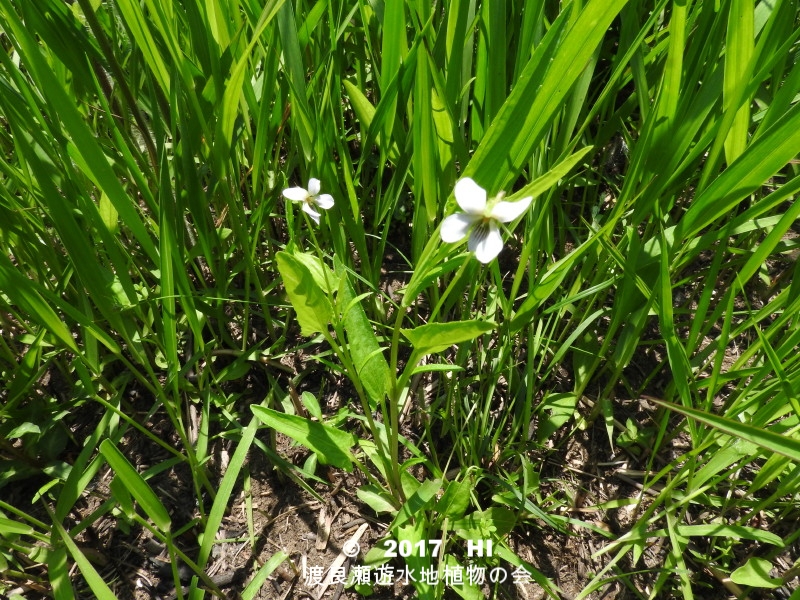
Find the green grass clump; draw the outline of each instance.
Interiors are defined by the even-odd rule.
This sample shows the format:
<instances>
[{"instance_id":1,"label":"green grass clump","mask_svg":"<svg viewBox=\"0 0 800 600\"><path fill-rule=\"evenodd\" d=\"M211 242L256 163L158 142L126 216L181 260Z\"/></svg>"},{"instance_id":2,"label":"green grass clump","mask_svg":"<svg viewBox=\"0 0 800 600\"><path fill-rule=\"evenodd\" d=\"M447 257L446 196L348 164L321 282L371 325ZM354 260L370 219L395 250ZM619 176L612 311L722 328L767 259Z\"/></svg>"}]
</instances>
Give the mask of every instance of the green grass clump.
<instances>
[{"instance_id":1,"label":"green grass clump","mask_svg":"<svg viewBox=\"0 0 800 600\"><path fill-rule=\"evenodd\" d=\"M402 558L410 569L467 568L466 544L491 538L496 553L480 565L509 567L552 596L585 596L618 583L633 597L706 597L711 587L739 597L777 588L799 599L800 323L800 171L800 14L797 1L647 2L637 0L416 2L125 0L0 0L0 590L0 594L74 596L74 565L95 597L115 597L112 582L83 544L85 531L113 519L120 530L143 530L163 544L181 597L179 563L191 571L190 598L223 591L207 573L224 516L241 491L251 505L249 459L256 453L310 494L324 493L321 465L358 473L364 511L385 517L388 538L415 550ZM597 568L575 589L561 590L555 573L518 550L529 529L549 535L593 535ZM414 582L419 598L513 596L513 584ZM194 513L188 523L176 521L172 502L154 481L175 471L185 475ZM242 597L254 598L267 576L298 549L289 549L246 575ZM301 468L277 451L276 431L312 452ZM617 530L580 518L579 486L591 486L592 508ZM590 438L597 453L587 464L570 465L566 454ZM598 481L636 475L611 498L597 497ZM375 567L389 561L385 544L377 544L364 560ZM231 444L225 473L215 471L215 453ZM324 400L335 388L344 401L336 412ZM423 552L429 540L441 540L441 553ZM159 457L155 464L136 451L145 447ZM248 538L255 549L251 507Z\"/></svg>"}]
</instances>

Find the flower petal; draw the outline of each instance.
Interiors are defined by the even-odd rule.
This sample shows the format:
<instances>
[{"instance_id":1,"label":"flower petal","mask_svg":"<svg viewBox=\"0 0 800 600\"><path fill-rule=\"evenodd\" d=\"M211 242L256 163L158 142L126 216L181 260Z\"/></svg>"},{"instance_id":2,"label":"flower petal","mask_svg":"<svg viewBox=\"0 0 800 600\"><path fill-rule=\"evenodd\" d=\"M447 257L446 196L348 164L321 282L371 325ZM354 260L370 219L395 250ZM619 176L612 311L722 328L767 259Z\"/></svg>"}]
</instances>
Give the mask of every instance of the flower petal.
<instances>
[{"instance_id":1,"label":"flower petal","mask_svg":"<svg viewBox=\"0 0 800 600\"><path fill-rule=\"evenodd\" d=\"M334 206L334 200L332 196L328 194L321 194L315 198L315 204L320 208L325 209L329 209Z\"/></svg>"},{"instance_id":2,"label":"flower petal","mask_svg":"<svg viewBox=\"0 0 800 600\"><path fill-rule=\"evenodd\" d=\"M503 241L497 224L491 220L474 228L470 236L468 247L470 251L474 252L477 259L482 263L486 264L493 260L500 252L503 246Z\"/></svg>"},{"instance_id":3,"label":"flower petal","mask_svg":"<svg viewBox=\"0 0 800 600\"><path fill-rule=\"evenodd\" d=\"M282 195L286 198L292 201L298 202L302 202L306 200L309 196L308 191L300 187L294 187L283 190Z\"/></svg>"},{"instance_id":4,"label":"flower petal","mask_svg":"<svg viewBox=\"0 0 800 600\"><path fill-rule=\"evenodd\" d=\"M506 223L514 220L525 212L529 207L532 201L533 197L526 197L514 202L500 201L493 208L491 212L491 217L503 223Z\"/></svg>"},{"instance_id":5,"label":"flower petal","mask_svg":"<svg viewBox=\"0 0 800 600\"><path fill-rule=\"evenodd\" d=\"M470 228L478 218L474 216L463 213L456 213L445 218L441 224L440 233L442 240L447 243L453 243L461 241L467 234Z\"/></svg>"},{"instance_id":6,"label":"flower petal","mask_svg":"<svg viewBox=\"0 0 800 600\"><path fill-rule=\"evenodd\" d=\"M321 188L320 184L320 180L315 178L309 179L308 189L310 196L317 196L319 193Z\"/></svg>"},{"instance_id":7,"label":"flower petal","mask_svg":"<svg viewBox=\"0 0 800 600\"><path fill-rule=\"evenodd\" d=\"M314 208L308 203L303 203L302 210L308 214L315 222L316 224L320 224L320 213L314 210Z\"/></svg>"},{"instance_id":8,"label":"flower petal","mask_svg":"<svg viewBox=\"0 0 800 600\"><path fill-rule=\"evenodd\" d=\"M483 215L486 208L487 192L470 178L462 178L455 185L454 192L458 205L467 213L474 215Z\"/></svg>"}]
</instances>

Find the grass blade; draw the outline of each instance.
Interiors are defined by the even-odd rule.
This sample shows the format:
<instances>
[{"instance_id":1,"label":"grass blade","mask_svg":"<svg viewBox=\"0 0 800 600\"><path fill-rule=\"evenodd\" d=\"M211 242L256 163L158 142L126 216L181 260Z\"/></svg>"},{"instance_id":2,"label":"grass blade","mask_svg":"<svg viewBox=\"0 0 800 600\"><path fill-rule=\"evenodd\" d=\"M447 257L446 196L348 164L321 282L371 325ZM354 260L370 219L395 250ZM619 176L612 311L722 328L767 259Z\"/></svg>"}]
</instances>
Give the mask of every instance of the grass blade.
<instances>
[{"instance_id":1,"label":"grass blade","mask_svg":"<svg viewBox=\"0 0 800 600\"><path fill-rule=\"evenodd\" d=\"M649 398L654 402L669 409L706 424L735 438L740 438L771 452L780 454L800 463L800 440L787 434L781 434L729 419L688 407L680 406L654 398Z\"/></svg>"},{"instance_id":2,"label":"grass blade","mask_svg":"<svg viewBox=\"0 0 800 600\"><path fill-rule=\"evenodd\" d=\"M162 532L169 532L171 525L171 520L165 508L153 490L114 444L106 438L99 446L100 452L120 479L126 488L141 506L145 513Z\"/></svg>"}]
</instances>

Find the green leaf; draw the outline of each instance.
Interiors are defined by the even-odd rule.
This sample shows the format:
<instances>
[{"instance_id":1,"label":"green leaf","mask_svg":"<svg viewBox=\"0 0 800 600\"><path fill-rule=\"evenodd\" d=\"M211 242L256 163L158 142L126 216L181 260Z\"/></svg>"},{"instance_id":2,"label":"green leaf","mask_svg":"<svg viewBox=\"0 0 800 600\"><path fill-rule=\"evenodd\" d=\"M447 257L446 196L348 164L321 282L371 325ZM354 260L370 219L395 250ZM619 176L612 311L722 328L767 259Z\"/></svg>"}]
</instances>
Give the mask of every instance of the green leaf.
<instances>
[{"instance_id":1,"label":"green leaf","mask_svg":"<svg viewBox=\"0 0 800 600\"><path fill-rule=\"evenodd\" d=\"M110 440L106 439L99 446L100 451L126 488L139 503L145 513L161 531L169 531L171 524L171 520L165 508L151 488L116 446Z\"/></svg>"},{"instance_id":2,"label":"green leaf","mask_svg":"<svg viewBox=\"0 0 800 600\"><path fill-rule=\"evenodd\" d=\"M482 600L486 597L482 591L476 583L472 583L467 576L461 583L453 583L451 587L459 596L465 600ZM448 568L454 571L459 571L466 572L467 567L459 563L455 556L447 553L444 557L445 568Z\"/></svg>"},{"instance_id":3,"label":"green leaf","mask_svg":"<svg viewBox=\"0 0 800 600\"><path fill-rule=\"evenodd\" d=\"M439 352L455 344L471 340L496 328L496 324L489 321L456 321L445 323L433 323L420 326L410 330L405 329L401 330L403 334L412 344L416 352L423 354L429 354Z\"/></svg>"},{"instance_id":4,"label":"green leaf","mask_svg":"<svg viewBox=\"0 0 800 600\"><path fill-rule=\"evenodd\" d=\"M356 443L355 436L339 429L301 417L290 415L260 406L252 406L252 412L266 425L287 436L316 453L322 464L329 464L350 471L353 467L354 458L350 450Z\"/></svg>"},{"instance_id":5,"label":"green leaf","mask_svg":"<svg viewBox=\"0 0 800 600\"><path fill-rule=\"evenodd\" d=\"M281 564L289 558L288 554L282 551L278 551L262 566L241 594L242 600L252 600L260 591L269 576Z\"/></svg>"},{"instance_id":6,"label":"green leaf","mask_svg":"<svg viewBox=\"0 0 800 600\"><path fill-rule=\"evenodd\" d=\"M546 173L506 199L511 200L528 196L537 196L545 192L555 185L562 179L585 157L594 149L592 146L585 147L571 155L553 167Z\"/></svg>"},{"instance_id":7,"label":"green leaf","mask_svg":"<svg viewBox=\"0 0 800 600\"><path fill-rule=\"evenodd\" d=\"M628 0L593 0L586 5L571 24L568 19L570 11L564 10L553 23L526 66L510 94L490 126L463 175L472 177L491 193L503 188L505 182L516 176L550 127L555 114L563 109L563 101L585 69L619 11L625 6Z\"/></svg>"},{"instance_id":8,"label":"green leaf","mask_svg":"<svg viewBox=\"0 0 800 600\"><path fill-rule=\"evenodd\" d=\"M310 392L304 391L301 395L301 400L303 404L308 411L310 415L318 420L322 420L322 413L321 408L318 401L314 395Z\"/></svg>"},{"instance_id":9,"label":"green leaf","mask_svg":"<svg viewBox=\"0 0 800 600\"><path fill-rule=\"evenodd\" d=\"M357 490L357 495L359 499L370 507L377 513L395 513L397 509L391 497L385 491L378 487L373 485L365 485Z\"/></svg>"},{"instance_id":10,"label":"green leaf","mask_svg":"<svg viewBox=\"0 0 800 600\"><path fill-rule=\"evenodd\" d=\"M762 588L776 588L782 586L782 580L773 578L768 575L773 566L768 560L756 557L751 557L746 564L732 572L729 578L736 584Z\"/></svg>"},{"instance_id":11,"label":"green leaf","mask_svg":"<svg viewBox=\"0 0 800 600\"><path fill-rule=\"evenodd\" d=\"M481 539L486 540L501 537L510 532L516 522L516 517L512 511L503 507L494 506L484 511L476 511L464 518L452 522L452 527L456 534L465 539Z\"/></svg>"},{"instance_id":12,"label":"green leaf","mask_svg":"<svg viewBox=\"0 0 800 600\"><path fill-rule=\"evenodd\" d=\"M276 258L278 269L284 282L287 294L297 316L302 335L309 336L327 329L333 313L330 301L305 264L287 252L282 251L277 253Z\"/></svg>"},{"instance_id":13,"label":"green leaf","mask_svg":"<svg viewBox=\"0 0 800 600\"><path fill-rule=\"evenodd\" d=\"M371 401L371 407L382 401L387 392L389 384L389 366L377 340L376 335L361 303L357 298L342 266L337 266L337 272L341 272L337 304L342 310L342 321L349 346L349 350L356 368L359 379Z\"/></svg>"},{"instance_id":14,"label":"green leaf","mask_svg":"<svg viewBox=\"0 0 800 600\"><path fill-rule=\"evenodd\" d=\"M427 545L426 524L425 518L420 515L413 523L406 523L403 527L392 528L396 533L398 542L408 542L413 550L418 548L420 544ZM424 571L430 571L431 567L431 558L428 552L420 552L412 551L409 556L403 557L410 571L414 573L421 573ZM430 583L420 576L413 582L418 598L433 598L432 589Z\"/></svg>"},{"instance_id":15,"label":"green leaf","mask_svg":"<svg viewBox=\"0 0 800 600\"><path fill-rule=\"evenodd\" d=\"M470 495L474 486L474 481L470 478L460 481L453 481L448 483L444 493L435 506L435 510L451 519L459 519L463 517L469 505Z\"/></svg>"},{"instance_id":16,"label":"green leaf","mask_svg":"<svg viewBox=\"0 0 800 600\"><path fill-rule=\"evenodd\" d=\"M55 600L73 600L75 596L72 587L69 573L70 569L67 560L67 552L65 548L59 545L47 553L47 573L53 592L53 596Z\"/></svg>"},{"instance_id":17,"label":"green leaf","mask_svg":"<svg viewBox=\"0 0 800 600\"><path fill-rule=\"evenodd\" d=\"M26 434L31 433L38 434L42 432L38 425L28 422L23 422L6 435L7 439L13 439L20 438Z\"/></svg>"},{"instance_id":18,"label":"green leaf","mask_svg":"<svg viewBox=\"0 0 800 600\"><path fill-rule=\"evenodd\" d=\"M775 453L780 454L800 463L800 440L784 435L705 412L692 408L680 406L654 398L649 398L654 402L671 410L678 412L722 431L736 438L741 438L756 445Z\"/></svg>"},{"instance_id":19,"label":"green leaf","mask_svg":"<svg viewBox=\"0 0 800 600\"><path fill-rule=\"evenodd\" d=\"M222 145L227 150L231 147L235 122L240 113L239 108L239 103L243 96L242 89L245 77L248 73L247 69L250 65L251 59L251 53L258 42L263 31L285 2L272 0L263 10L255 31L251 35L251 40L245 51L240 54L238 62L232 71L226 84L222 104L222 113L217 125L216 142ZM214 7L220 7L221 3L213 2ZM226 156L228 152L220 152L219 156Z\"/></svg>"},{"instance_id":20,"label":"green leaf","mask_svg":"<svg viewBox=\"0 0 800 600\"><path fill-rule=\"evenodd\" d=\"M354 85L351 81L346 80L342 82L349 98L350 104L354 111L358 120L364 128L368 130L375 115L375 108L369 100L361 91L358 87Z\"/></svg>"},{"instance_id":21,"label":"green leaf","mask_svg":"<svg viewBox=\"0 0 800 600\"><path fill-rule=\"evenodd\" d=\"M420 485L414 493L409 495L406 502L401 508L390 529L394 529L403 525L413 518L417 517L429 505L441 488L442 481L438 479L426 480Z\"/></svg>"},{"instance_id":22,"label":"green leaf","mask_svg":"<svg viewBox=\"0 0 800 600\"><path fill-rule=\"evenodd\" d=\"M116 596L108 586L102 577L96 570L88 559L79 548L70 535L58 521L53 520L53 526L55 531L58 535L69 553L75 561L81 573L92 591L94 597L103 600L116 600Z\"/></svg>"},{"instance_id":23,"label":"green leaf","mask_svg":"<svg viewBox=\"0 0 800 600\"><path fill-rule=\"evenodd\" d=\"M752 99L746 97L737 105L733 105L734 99L739 98L751 79L753 66L751 60L754 49L754 0L733 0L730 5L730 9L726 40L726 59L724 63L724 85L723 94L725 110L737 112L725 143L726 160L729 165L744 152L748 141L748 131L750 124L750 114L749 105Z\"/></svg>"},{"instance_id":24,"label":"green leaf","mask_svg":"<svg viewBox=\"0 0 800 600\"><path fill-rule=\"evenodd\" d=\"M39 285L21 275L5 254L0 253L0 288L11 299L12 303L16 304L51 332L68 348L77 354L80 352L68 329L55 312L40 295L37 289Z\"/></svg>"},{"instance_id":25,"label":"green leaf","mask_svg":"<svg viewBox=\"0 0 800 600\"><path fill-rule=\"evenodd\" d=\"M278 28L283 54L283 61L285 65L283 72L290 85L292 108L291 118L293 129L299 134L301 145L306 161L311 161L315 131L312 123L313 119L313 114L309 105L305 79L305 67L298 37L293 3L287 2L280 6L277 17Z\"/></svg>"},{"instance_id":26,"label":"green leaf","mask_svg":"<svg viewBox=\"0 0 800 600\"><path fill-rule=\"evenodd\" d=\"M573 393L553 393L546 395L540 406L540 410L546 410L549 414L542 421L537 430L537 439L541 442L548 440L558 429L572 417L579 397Z\"/></svg>"},{"instance_id":27,"label":"green leaf","mask_svg":"<svg viewBox=\"0 0 800 600\"><path fill-rule=\"evenodd\" d=\"M339 283L339 277L325 264L321 258L311 253L294 251L290 254L308 269L318 286L327 294L332 294L338 290Z\"/></svg>"},{"instance_id":28,"label":"green leaf","mask_svg":"<svg viewBox=\"0 0 800 600\"><path fill-rule=\"evenodd\" d=\"M133 520L135 513L135 507L129 491L122 480L119 476L115 476L109 485L110 490L119 508L129 520Z\"/></svg>"},{"instance_id":29,"label":"green leaf","mask_svg":"<svg viewBox=\"0 0 800 600\"><path fill-rule=\"evenodd\" d=\"M139 2L131 0L120 0L118 4L119 10L140 50L146 63L152 71L157 82L165 94L169 94L170 86L169 71L162 56L159 52L160 45L155 42Z\"/></svg>"},{"instance_id":30,"label":"green leaf","mask_svg":"<svg viewBox=\"0 0 800 600\"><path fill-rule=\"evenodd\" d=\"M731 213L740 202L762 186L765 182L797 155L800 144L800 104L796 104L771 127L750 144L745 152L723 172L699 195L692 201L683 219L679 222L675 237L679 239L689 239L720 217Z\"/></svg>"},{"instance_id":31,"label":"green leaf","mask_svg":"<svg viewBox=\"0 0 800 600\"><path fill-rule=\"evenodd\" d=\"M406 3L401 0L385 0L384 4L382 26L383 33L382 38L380 84L381 93L386 95L391 83L397 78L404 58L407 53L407 28L404 8ZM382 131L385 143L390 140L395 119L389 118L384 121ZM396 94L390 97L389 114L394 115L396 111L395 107L398 101Z\"/></svg>"},{"instance_id":32,"label":"green leaf","mask_svg":"<svg viewBox=\"0 0 800 600\"><path fill-rule=\"evenodd\" d=\"M34 529L28 525L15 521L6 518L0 517L0 533L2 533L4 537L14 535L31 535L34 533Z\"/></svg>"},{"instance_id":33,"label":"green leaf","mask_svg":"<svg viewBox=\"0 0 800 600\"><path fill-rule=\"evenodd\" d=\"M231 497L235 486L239 480L240 473L254 440L258 427L258 420L254 417L246 428L242 430L241 437L220 485L208 516L201 540L197 561L201 569L205 568L211 553L212 547L225 514L231 503Z\"/></svg>"},{"instance_id":34,"label":"green leaf","mask_svg":"<svg viewBox=\"0 0 800 600\"><path fill-rule=\"evenodd\" d=\"M674 532L683 538L698 537L722 537L736 539L747 539L782 547L784 546L783 540L774 533L751 527L719 524L706 524L704 525L687 525L674 527ZM630 544L639 542L656 537L665 537L671 534L667 529L649 530L643 526L637 526L615 542ZM597 555L602 554L614 546L610 545L599 551Z\"/></svg>"},{"instance_id":35,"label":"green leaf","mask_svg":"<svg viewBox=\"0 0 800 600\"><path fill-rule=\"evenodd\" d=\"M678 525L676 528L677 533L684 537L728 537L734 539L747 539L782 547L784 546L783 540L777 535L771 532L752 527L732 525L714 524L704 524L700 525Z\"/></svg>"}]
</instances>

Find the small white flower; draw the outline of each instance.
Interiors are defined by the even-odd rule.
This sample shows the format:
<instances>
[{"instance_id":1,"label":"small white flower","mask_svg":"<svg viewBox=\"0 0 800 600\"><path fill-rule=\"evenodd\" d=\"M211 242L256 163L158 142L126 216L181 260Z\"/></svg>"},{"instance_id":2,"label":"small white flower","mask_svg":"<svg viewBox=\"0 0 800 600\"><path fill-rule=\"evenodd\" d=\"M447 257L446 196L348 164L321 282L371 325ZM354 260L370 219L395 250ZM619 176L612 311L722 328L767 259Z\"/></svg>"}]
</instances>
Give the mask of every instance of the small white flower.
<instances>
[{"instance_id":1,"label":"small white flower","mask_svg":"<svg viewBox=\"0 0 800 600\"><path fill-rule=\"evenodd\" d=\"M500 201L504 194L500 193L487 206L487 193L470 178L462 178L456 183L454 192L457 203L464 212L448 216L442 223L440 232L442 240L447 243L459 242L470 233L468 247L480 262L486 264L495 258L501 251L503 242L498 223L507 223L513 221L525 212L531 204L533 198L529 196L514 202Z\"/></svg>"},{"instance_id":2,"label":"small white flower","mask_svg":"<svg viewBox=\"0 0 800 600\"><path fill-rule=\"evenodd\" d=\"M294 202L303 202L302 210L308 214L319 225L321 215L315 208L326 209L330 209L334 204L334 200L332 196L328 194L320 194L320 181L312 177L309 181L307 190L300 187L294 187L283 190L282 194L286 198Z\"/></svg>"}]
</instances>

